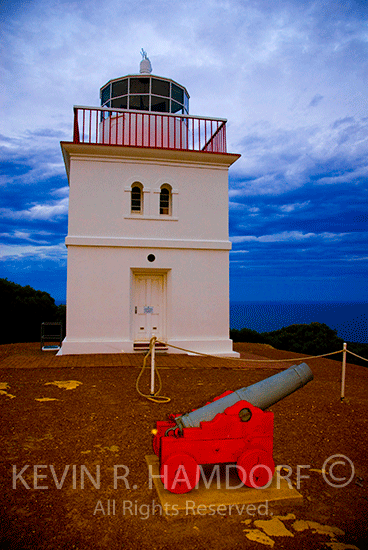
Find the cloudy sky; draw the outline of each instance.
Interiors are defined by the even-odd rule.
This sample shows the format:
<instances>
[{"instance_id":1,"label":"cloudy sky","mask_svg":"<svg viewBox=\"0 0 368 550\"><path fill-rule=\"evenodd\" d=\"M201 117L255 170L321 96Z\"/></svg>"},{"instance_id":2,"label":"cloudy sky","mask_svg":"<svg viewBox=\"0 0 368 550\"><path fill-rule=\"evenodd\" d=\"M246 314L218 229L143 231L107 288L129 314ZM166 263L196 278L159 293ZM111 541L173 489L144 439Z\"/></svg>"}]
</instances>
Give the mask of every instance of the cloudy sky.
<instances>
[{"instance_id":1,"label":"cloudy sky","mask_svg":"<svg viewBox=\"0 0 368 550\"><path fill-rule=\"evenodd\" d=\"M364 0L144 0L3 0L1 4L1 119L0 136L1 158L0 224L1 246L0 277L49 292L58 301L65 301L66 279L66 249L64 243L67 230L68 186L59 141L72 139L72 105L99 105L99 89L108 79L138 72L141 47L147 51L155 73L181 82L190 91L190 114L227 118L228 150L243 155L230 170L230 237L233 243L230 273L232 301L368 301L367 198L368 164L368 3Z\"/></svg>"}]
</instances>

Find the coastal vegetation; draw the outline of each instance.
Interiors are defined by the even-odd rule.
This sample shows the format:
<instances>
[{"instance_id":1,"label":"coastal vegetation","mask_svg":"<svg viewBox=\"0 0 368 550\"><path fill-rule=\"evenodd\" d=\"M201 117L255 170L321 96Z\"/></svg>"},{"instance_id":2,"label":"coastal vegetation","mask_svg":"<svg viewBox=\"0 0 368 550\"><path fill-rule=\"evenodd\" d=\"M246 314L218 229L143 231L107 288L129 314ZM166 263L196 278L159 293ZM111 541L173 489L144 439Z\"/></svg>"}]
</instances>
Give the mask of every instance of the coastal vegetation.
<instances>
[{"instance_id":1,"label":"coastal vegetation","mask_svg":"<svg viewBox=\"0 0 368 550\"><path fill-rule=\"evenodd\" d=\"M0 332L0 344L24 342L35 342L40 340L41 322L61 322L63 329L63 336L65 336L66 316L66 305L57 306L54 299L47 292L36 290L30 286L22 286L0 277L0 301L3 313L3 328ZM270 332L258 332L245 327L239 330L235 329L230 329L230 337L235 342L242 342L266 344L277 349L309 355L320 355L342 350L343 346L343 339L337 336L337 332L323 323L313 322L309 324L295 324ZM348 350L363 357L368 358L368 344L348 342ZM349 362L368 366L368 363L349 354ZM341 353L331 357L332 359L341 360Z\"/></svg>"},{"instance_id":2,"label":"coastal vegetation","mask_svg":"<svg viewBox=\"0 0 368 550\"><path fill-rule=\"evenodd\" d=\"M320 355L342 350L343 346L344 340L337 335L337 331L332 329L323 323L315 322L308 324L295 324L270 332L259 332L245 328L239 330L233 329L230 332L231 339L235 342L240 342L257 343L270 345L274 348L308 355ZM351 342L346 342L349 351L368 359L368 344ZM368 363L349 354L349 362L368 366ZM341 360L342 354L332 355L332 359Z\"/></svg>"},{"instance_id":3,"label":"coastal vegetation","mask_svg":"<svg viewBox=\"0 0 368 550\"><path fill-rule=\"evenodd\" d=\"M36 290L30 286L22 286L3 278L0 278L0 302L2 307L3 317L3 327L0 333L0 344L40 341L41 322L61 322L65 331L65 322L66 306L57 306L54 299L47 292Z\"/></svg>"}]
</instances>

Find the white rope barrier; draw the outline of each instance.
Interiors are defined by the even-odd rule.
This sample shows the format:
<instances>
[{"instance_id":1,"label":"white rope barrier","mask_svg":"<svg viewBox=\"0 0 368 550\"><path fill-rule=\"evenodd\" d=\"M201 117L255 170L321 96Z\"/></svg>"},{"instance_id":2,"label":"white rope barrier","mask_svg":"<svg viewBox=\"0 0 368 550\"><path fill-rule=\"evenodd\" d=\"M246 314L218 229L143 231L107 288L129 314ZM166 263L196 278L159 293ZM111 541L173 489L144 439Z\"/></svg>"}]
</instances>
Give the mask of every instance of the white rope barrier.
<instances>
[{"instance_id":1,"label":"white rope barrier","mask_svg":"<svg viewBox=\"0 0 368 550\"><path fill-rule=\"evenodd\" d=\"M212 358L228 360L236 361L249 362L262 362L260 363L269 362L275 363L280 362L286 362L298 360L308 360L318 358L326 357L345 352L345 348L336 351L318 355L313 356L309 355L304 357L300 357L288 359L251 359L230 357L226 357L218 355L212 354L208 354L176 346L172 344L158 340L156 342L164 345L170 347L189 353ZM346 348L346 352L351 354L358 358L368 362L368 359L358 355L351 351Z\"/></svg>"},{"instance_id":2,"label":"white rope barrier","mask_svg":"<svg viewBox=\"0 0 368 550\"><path fill-rule=\"evenodd\" d=\"M356 357L362 360L367 361L368 361L368 359L362 357L352 352L347 349L347 345L348 344L344 343L343 357L342 364L341 385L341 390L340 401L343 402L345 397L345 388L346 368L346 354L347 352Z\"/></svg>"},{"instance_id":3,"label":"white rope barrier","mask_svg":"<svg viewBox=\"0 0 368 550\"><path fill-rule=\"evenodd\" d=\"M352 355L358 358L367 362L368 362L368 359L354 353L347 349L346 351Z\"/></svg>"},{"instance_id":4,"label":"white rope barrier","mask_svg":"<svg viewBox=\"0 0 368 550\"><path fill-rule=\"evenodd\" d=\"M234 361L251 362L259 362L263 363L268 362L273 363L282 362L286 362L298 360L311 359L325 357L337 354L343 352L343 350L332 352L325 354L313 356L309 356L287 359L278 359L280 360L272 359L250 359L230 357L226 357L212 354L208 354L183 348L164 342L157 340L158 343L189 353L212 358L228 360Z\"/></svg>"},{"instance_id":5,"label":"white rope barrier","mask_svg":"<svg viewBox=\"0 0 368 550\"><path fill-rule=\"evenodd\" d=\"M155 347L156 343L160 344L189 353L197 355L211 358L235 361L240 362L265 363L279 363L305 360L309 360L326 357L342 353L343 355L342 364L340 400L343 401L345 397L346 360L346 354L349 353L354 356L367 362L367 359L356 354L347 349L347 343L342 344L344 349L324 354L286 359L249 359L229 357L208 354L180 347L158 340L156 336L152 336L149 346L149 352L144 356L143 366L136 382L136 387L138 394L156 403L166 403L170 401L169 397L159 396L162 386L161 378L155 364ZM150 394L145 394L140 391L139 386L140 379L146 367L146 361L151 354L151 377ZM159 389L155 392L154 390L155 378L156 373L159 383Z\"/></svg>"}]
</instances>

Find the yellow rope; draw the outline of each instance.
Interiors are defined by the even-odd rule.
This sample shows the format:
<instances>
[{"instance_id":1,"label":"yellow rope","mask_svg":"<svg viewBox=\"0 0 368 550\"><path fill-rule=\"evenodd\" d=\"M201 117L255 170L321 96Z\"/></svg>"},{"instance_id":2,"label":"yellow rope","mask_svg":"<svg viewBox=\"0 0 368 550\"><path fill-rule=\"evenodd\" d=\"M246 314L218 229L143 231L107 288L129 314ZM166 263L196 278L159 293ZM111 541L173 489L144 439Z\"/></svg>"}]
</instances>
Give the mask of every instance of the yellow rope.
<instances>
[{"instance_id":1,"label":"yellow rope","mask_svg":"<svg viewBox=\"0 0 368 550\"><path fill-rule=\"evenodd\" d=\"M155 403L166 403L171 401L170 397L160 396L159 394L162 388L162 383L160 374L156 366L154 367L154 371L157 376L159 384L159 388L153 395L149 394L145 394L140 391L139 386L139 382L142 375L146 367L146 363L149 356L151 355L153 346L154 346L156 341L157 341L156 337L152 337L149 346L149 350L145 356L143 361L143 365L138 377L136 381L136 389L139 394L149 400Z\"/></svg>"},{"instance_id":2,"label":"yellow rope","mask_svg":"<svg viewBox=\"0 0 368 550\"><path fill-rule=\"evenodd\" d=\"M164 396L160 396L159 394L162 388L162 380L158 368L154 364L154 372L157 376L159 387L157 391L152 395L141 392L139 388L139 383L144 371L147 367L146 366L147 359L151 355L153 347L156 343L162 344L185 352L211 358L222 359L245 362L273 363L294 361L297 360L309 360L317 358L326 357L344 352L345 351L365 361L368 361L368 359L362 357L348 350L342 350L314 356L309 356L287 359L281 359L277 360L271 359L246 359L230 357L226 357L208 354L179 347L159 340L154 335L149 342L149 350L145 356L143 361L143 365L136 382L136 389L139 394L149 400L156 403L166 403L171 401L171 398Z\"/></svg>"},{"instance_id":3,"label":"yellow rope","mask_svg":"<svg viewBox=\"0 0 368 550\"><path fill-rule=\"evenodd\" d=\"M281 359L277 360L271 359L246 359L230 357L225 357L217 355L213 355L195 351L183 348L157 340L158 343L183 351L203 356L212 358L236 361L251 362L262 362L260 363L269 362L274 363L281 362L285 362L299 360L319 358L337 354L343 352L344 350L337 351L315 356L310 356L287 359Z\"/></svg>"},{"instance_id":4,"label":"yellow rope","mask_svg":"<svg viewBox=\"0 0 368 550\"><path fill-rule=\"evenodd\" d=\"M356 354L347 349L346 351L352 355L365 361L368 361L368 359L367 359Z\"/></svg>"}]
</instances>

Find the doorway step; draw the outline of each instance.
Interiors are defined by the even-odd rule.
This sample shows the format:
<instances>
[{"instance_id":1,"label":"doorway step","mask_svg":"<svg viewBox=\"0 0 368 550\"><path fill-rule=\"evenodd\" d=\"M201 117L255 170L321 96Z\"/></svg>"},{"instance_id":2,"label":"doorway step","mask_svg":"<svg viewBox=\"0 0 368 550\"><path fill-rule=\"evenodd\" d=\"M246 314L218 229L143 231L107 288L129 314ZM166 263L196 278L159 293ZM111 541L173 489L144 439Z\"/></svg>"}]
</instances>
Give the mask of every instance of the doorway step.
<instances>
[{"instance_id":1,"label":"doorway step","mask_svg":"<svg viewBox=\"0 0 368 550\"><path fill-rule=\"evenodd\" d=\"M149 348L149 341L138 341L133 343L133 350L139 352L148 352ZM168 351L168 347L165 343L157 342L155 344L155 351L157 352L164 351Z\"/></svg>"}]
</instances>

